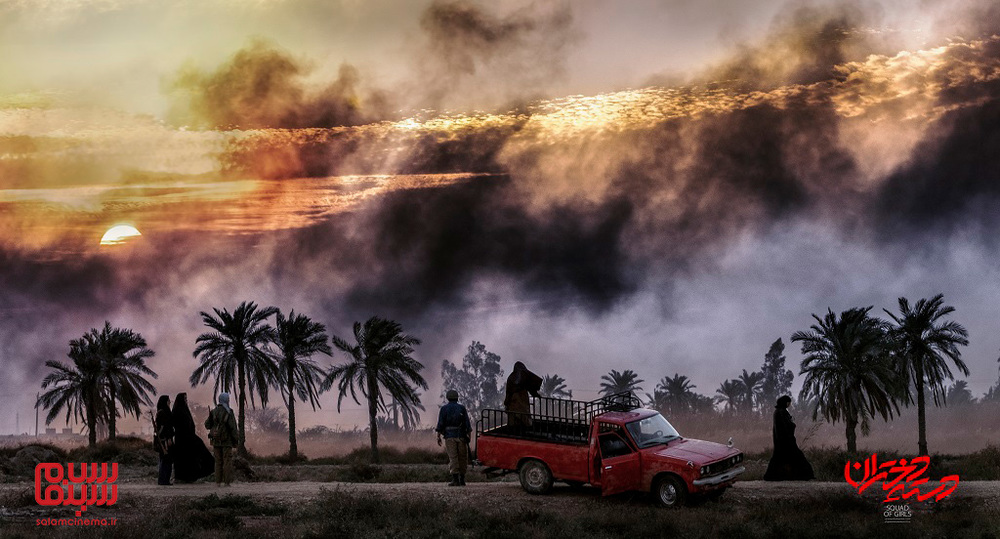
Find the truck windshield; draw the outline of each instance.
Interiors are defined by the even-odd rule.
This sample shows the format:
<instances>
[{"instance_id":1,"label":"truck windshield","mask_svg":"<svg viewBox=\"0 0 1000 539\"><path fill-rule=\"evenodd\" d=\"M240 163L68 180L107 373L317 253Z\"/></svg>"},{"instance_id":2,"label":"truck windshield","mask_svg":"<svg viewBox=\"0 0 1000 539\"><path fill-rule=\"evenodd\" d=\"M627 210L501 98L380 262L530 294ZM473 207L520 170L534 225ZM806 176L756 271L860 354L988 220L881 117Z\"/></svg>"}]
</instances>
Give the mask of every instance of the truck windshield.
<instances>
[{"instance_id":1,"label":"truck windshield","mask_svg":"<svg viewBox=\"0 0 1000 539\"><path fill-rule=\"evenodd\" d=\"M679 434L669 422L659 413L653 416L626 424L627 428L636 444L640 448L644 448L668 442L674 439L681 438Z\"/></svg>"}]
</instances>

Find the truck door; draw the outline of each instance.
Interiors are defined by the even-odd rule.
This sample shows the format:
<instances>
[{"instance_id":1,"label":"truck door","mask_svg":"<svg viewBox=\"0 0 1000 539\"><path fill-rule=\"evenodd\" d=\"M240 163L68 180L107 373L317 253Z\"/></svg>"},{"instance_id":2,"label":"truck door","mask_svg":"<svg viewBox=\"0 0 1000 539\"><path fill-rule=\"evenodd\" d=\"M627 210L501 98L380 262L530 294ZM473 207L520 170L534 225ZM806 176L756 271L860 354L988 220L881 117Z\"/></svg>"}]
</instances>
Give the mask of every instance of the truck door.
<instances>
[{"instance_id":1,"label":"truck door","mask_svg":"<svg viewBox=\"0 0 1000 539\"><path fill-rule=\"evenodd\" d=\"M618 432L604 432L599 435L598 442L600 454L600 461L599 470L602 495L610 495L631 490L639 490L641 481L640 454L632 448Z\"/></svg>"}]
</instances>

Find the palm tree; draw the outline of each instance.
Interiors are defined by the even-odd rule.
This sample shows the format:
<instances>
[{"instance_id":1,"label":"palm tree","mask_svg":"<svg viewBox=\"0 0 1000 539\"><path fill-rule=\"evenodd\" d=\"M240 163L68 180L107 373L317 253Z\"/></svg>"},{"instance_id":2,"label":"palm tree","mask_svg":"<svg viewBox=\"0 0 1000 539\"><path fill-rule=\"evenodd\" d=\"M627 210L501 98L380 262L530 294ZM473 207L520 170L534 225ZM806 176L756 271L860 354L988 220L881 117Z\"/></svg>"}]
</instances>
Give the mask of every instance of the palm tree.
<instances>
[{"instance_id":1,"label":"palm tree","mask_svg":"<svg viewBox=\"0 0 1000 539\"><path fill-rule=\"evenodd\" d=\"M151 393L155 395L155 388L145 377L158 378L157 374L145 365L145 360L155 355L141 335L126 328L113 328L107 320L102 330L92 329L78 342L99 360L101 367L101 382L106 396L109 439L116 439L116 419L119 414L116 403L120 402L125 415L131 414L138 418L141 414L140 405L152 406Z\"/></svg>"},{"instance_id":2,"label":"palm tree","mask_svg":"<svg viewBox=\"0 0 1000 539\"><path fill-rule=\"evenodd\" d=\"M42 390L52 387L38 397L35 407L42 407L49 410L46 419L46 425L50 424L65 407L67 423L71 417L84 421L88 430L88 444L92 447L96 445L96 429L98 418L106 416L107 410L106 404L102 396L101 360L89 349L84 340L71 340L69 356L73 365L68 365L52 360L46 361L46 366L55 369L44 378L41 386Z\"/></svg>"},{"instance_id":3,"label":"palm tree","mask_svg":"<svg viewBox=\"0 0 1000 539\"><path fill-rule=\"evenodd\" d=\"M278 310L274 307L259 309L254 302L242 302L231 315L227 310L213 309L215 316L203 311L201 313L204 324L213 330L199 336L196 340L197 345L193 353L193 357L200 357L201 362L189 379L193 387L200 383L205 383L211 375L215 376L214 391L238 389L238 400L239 454L247 455L245 443L246 435L245 413L246 391L249 385L251 405L255 405L254 394L259 394L262 405L267 405L268 387L278 379L278 372L267 344L276 339L274 329L264 321Z\"/></svg>"},{"instance_id":4,"label":"palm tree","mask_svg":"<svg viewBox=\"0 0 1000 539\"><path fill-rule=\"evenodd\" d=\"M895 375L887 358L886 325L884 321L870 317L868 308L851 308L841 313L840 320L830 309L823 319L813 315L816 322L808 332L798 331L792 335L791 342L802 342L804 385L800 395L801 400L814 398L813 421L821 414L826 420L836 422L843 418L846 425L847 450L852 453L857 452L856 427L860 424L863 435L870 433L869 419L878 414L886 420L899 410L894 398L898 391Z\"/></svg>"},{"instance_id":5,"label":"palm tree","mask_svg":"<svg viewBox=\"0 0 1000 539\"><path fill-rule=\"evenodd\" d=\"M379 463L377 418L378 410L386 410L382 393L383 389L402 406L411 407L420 405L420 398L414 386L427 390L427 383L419 373L424 366L410 356L421 340L402 332L402 326L394 321L373 317L362 324L355 321L353 328L355 345L337 336L332 337L333 345L350 356L350 362L332 368L323 382L322 390L328 390L334 383L338 383L338 413L345 395L349 392L353 400L359 405L358 392L368 401L372 463Z\"/></svg>"},{"instance_id":6,"label":"palm tree","mask_svg":"<svg viewBox=\"0 0 1000 539\"><path fill-rule=\"evenodd\" d=\"M749 373L744 368L741 375L736 379L739 384L743 392L741 402L747 411L751 412L758 408L760 404L760 397L765 376L761 371Z\"/></svg>"},{"instance_id":7,"label":"palm tree","mask_svg":"<svg viewBox=\"0 0 1000 539\"><path fill-rule=\"evenodd\" d=\"M688 377L675 373L674 377L664 377L659 383L653 393L660 392L665 398L666 409L672 414L690 411L695 400L695 395L693 390L696 386L691 383Z\"/></svg>"},{"instance_id":8,"label":"palm tree","mask_svg":"<svg viewBox=\"0 0 1000 539\"><path fill-rule=\"evenodd\" d=\"M288 412L289 448L289 458L293 461L297 460L296 422L294 405L296 393L301 401L308 400L314 411L319 406L318 397L319 389L324 371L309 358L315 354L320 353L333 356L324 325L313 321L307 316L290 311L287 320L280 311L276 311L275 338L274 342L278 349L277 359L279 385L285 399Z\"/></svg>"},{"instance_id":9,"label":"palm tree","mask_svg":"<svg viewBox=\"0 0 1000 539\"><path fill-rule=\"evenodd\" d=\"M947 393L947 398L952 406L968 406L976 403L976 399L972 395L965 380L956 380L953 385L948 388Z\"/></svg>"},{"instance_id":10,"label":"palm tree","mask_svg":"<svg viewBox=\"0 0 1000 539\"><path fill-rule=\"evenodd\" d=\"M604 396L610 396L618 393L627 392L635 393L642 390L640 385L644 380L638 379L638 375L629 368L621 372L612 369L608 374L602 376L599 393Z\"/></svg>"},{"instance_id":11,"label":"palm tree","mask_svg":"<svg viewBox=\"0 0 1000 539\"><path fill-rule=\"evenodd\" d=\"M898 316L886 310L895 324L890 333L895 349L895 357L899 371L916 390L916 401L918 409L918 448L920 455L928 455L926 434L925 399L925 385L931 392L936 407L945 399L945 380L952 380L953 376L948 366L947 358L966 376L970 373L962 358L958 346L968 345L968 333L964 327L956 322L940 320L955 311L953 307L943 305L943 294L938 294L932 298L918 300L912 308L905 297L898 298L900 312ZM907 390L905 402L910 403L912 399Z\"/></svg>"},{"instance_id":12,"label":"palm tree","mask_svg":"<svg viewBox=\"0 0 1000 539\"><path fill-rule=\"evenodd\" d=\"M419 402L419 394L416 402L405 405L390 396L389 403L385 405L387 420L388 422L388 416L391 416L392 426L397 430L403 430L410 431L415 429L419 426L420 416L418 411L425 411L425 407ZM399 423L402 418L402 424Z\"/></svg>"},{"instance_id":13,"label":"palm tree","mask_svg":"<svg viewBox=\"0 0 1000 539\"><path fill-rule=\"evenodd\" d=\"M718 403L724 403L723 410L732 413L736 411L744 394L744 389L739 381L734 379L730 379L721 383L719 388L716 391L717 395L714 400Z\"/></svg>"},{"instance_id":14,"label":"palm tree","mask_svg":"<svg viewBox=\"0 0 1000 539\"><path fill-rule=\"evenodd\" d=\"M540 389L539 394L544 397L555 398L563 398L572 399L572 391L567 389L565 379L555 373L554 375L545 375Z\"/></svg>"}]
</instances>

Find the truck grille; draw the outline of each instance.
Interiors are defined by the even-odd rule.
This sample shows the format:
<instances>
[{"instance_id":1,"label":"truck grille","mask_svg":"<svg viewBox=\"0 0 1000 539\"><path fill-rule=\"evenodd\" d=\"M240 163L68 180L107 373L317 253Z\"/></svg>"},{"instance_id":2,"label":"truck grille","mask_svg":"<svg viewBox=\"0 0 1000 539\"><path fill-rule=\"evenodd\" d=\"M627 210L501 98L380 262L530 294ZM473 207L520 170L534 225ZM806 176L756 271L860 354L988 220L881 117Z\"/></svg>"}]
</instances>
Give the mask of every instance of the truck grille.
<instances>
[{"instance_id":1,"label":"truck grille","mask_svg":"<svg viewBox=\"0 0 1000 539\"><path fill-rule=\"evenodd\" d=\"M723 472L735 466L743 461L743 453L738 454L723 460L703 467L702 476L712 476Z\"/></svg>"}]
</instances>

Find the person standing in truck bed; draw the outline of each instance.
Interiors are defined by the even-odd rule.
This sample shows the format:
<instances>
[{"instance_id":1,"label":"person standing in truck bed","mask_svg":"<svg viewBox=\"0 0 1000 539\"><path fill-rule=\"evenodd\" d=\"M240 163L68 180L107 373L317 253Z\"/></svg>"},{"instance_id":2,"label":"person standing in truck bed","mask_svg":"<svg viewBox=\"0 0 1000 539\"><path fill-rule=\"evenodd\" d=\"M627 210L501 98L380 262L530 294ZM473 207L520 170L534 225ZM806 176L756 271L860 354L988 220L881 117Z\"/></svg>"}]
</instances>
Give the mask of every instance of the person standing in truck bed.
<instances>
[{"instance_id":1,"label":"person standing in truck bed","mask_svg":"<svg viewBox=\"0 0 1000 539\"><path fill-rule=\"evenodd\" d=\"M471 425L467 410L464 406L458 403L458 394L456 390L449 390L446 395L448 402L440 410L436 429L438 446L442 445L441 438L444 436L452 480L448 486L465 486L465 477L468 461L468 447L471 431Z\"/></svg>"},{"instance_id":2,"label":"person standing in truck bed","mask_svg":"<svg viewBox=\"0 0 1000 539\"><path fill-rule=\"evenodd\" d=\"M542 383L542 378L527 369L523 362L517 361L507 380L506 387L506 394L504 402L505 408L508 413L508 425L516 429L523 429L531 425L529 392L532 396L539 397L538 391Z\"/></svg>"}]
</instances>

